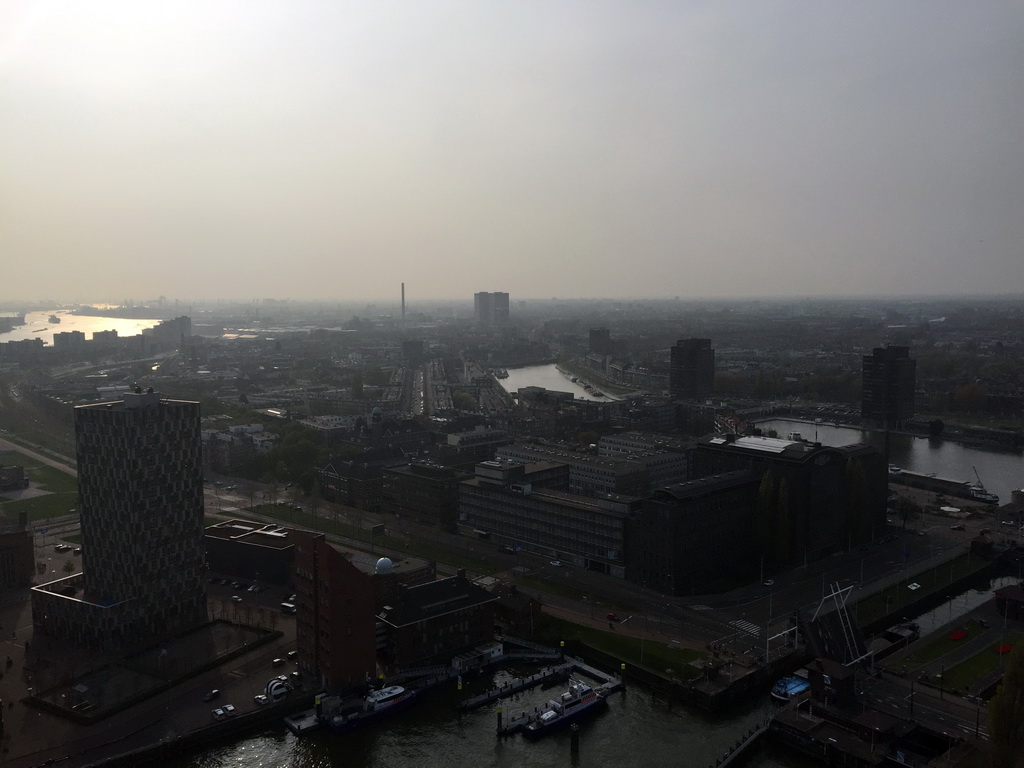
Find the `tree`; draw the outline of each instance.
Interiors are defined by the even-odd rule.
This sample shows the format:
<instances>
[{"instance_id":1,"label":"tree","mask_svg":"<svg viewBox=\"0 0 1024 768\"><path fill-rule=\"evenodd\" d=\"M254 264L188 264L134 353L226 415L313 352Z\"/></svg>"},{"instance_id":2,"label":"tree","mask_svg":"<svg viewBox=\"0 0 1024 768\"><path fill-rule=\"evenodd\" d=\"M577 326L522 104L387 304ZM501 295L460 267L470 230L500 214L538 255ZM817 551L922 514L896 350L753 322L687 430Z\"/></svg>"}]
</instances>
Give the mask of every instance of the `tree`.
<instances>
[{"instance_id":1,"label":"tree","mask_svg":"<svg viewBox=\"0 0 1024 768\"><path fill-rule=\"evenodd\" d=\"M75 569L75 563L71 559L67 559L63 565L62 570L66 573L70 575Z\"/></svg>"},{"instance_id":2,"label":"tree","mask_svg":"<svg viewBox=\"0 0 1024 768\"><path fill-rule=\"evenodd\" d=\"M1024 765L1024 645L1016 643L1009 657L1003 679L995 695L990 701L988 707L990 742L990 765L994 768L1018 768Z\"/></svg>"},{"instance_id":3,"label":"tree","mask_svg":"<svg viewBox=\"0 0 1024 768\"><path fill-rule=\"evenodd\" d=\"M772 537L775 495L775 483L773 471L768 470L762 476L759 488L755 510L754 531L755 536L761 548L761 554L772 562L774 553L770 548Z\"/></svg>"},{"instance_id":4,"label":"tree","mask_svg":"<svg viewBox=\"0 0 1024 768\"><path fill-rule=\"evenodd\" d=\"M779 482L775 506L775 521L773 534L775 538L775 550L779 563L788 564L793 554L791 545L792 539L792 522L790 518L790 507L788 484L784 476Z\"/></svg>"},{"instance_id":5,"label":"tree","mask_svg":"<svg viewBox=\"0 0 1024 768\"><path fill-rule=\"evenodd\" d=\"M902 526L905 530L907 522L918 518L922 511L921 506L908 497L900 497L897 498L892 507L902 519Z\"/></svg>"}]
</instances>

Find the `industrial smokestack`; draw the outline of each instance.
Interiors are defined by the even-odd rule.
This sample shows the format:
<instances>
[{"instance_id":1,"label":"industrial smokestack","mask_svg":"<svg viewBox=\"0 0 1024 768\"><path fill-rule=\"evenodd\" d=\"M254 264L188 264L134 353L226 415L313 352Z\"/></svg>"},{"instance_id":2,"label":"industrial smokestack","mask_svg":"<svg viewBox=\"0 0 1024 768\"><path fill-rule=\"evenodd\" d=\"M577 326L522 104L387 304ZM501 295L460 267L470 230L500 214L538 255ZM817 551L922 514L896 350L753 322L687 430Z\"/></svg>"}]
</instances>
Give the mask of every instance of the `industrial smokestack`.
<instances>
[{"instance_id":1,"label":"industrial smokestack","mask_svg":"<svg viewBox=\"0 0 1024 768\"><path fill-rule=\"evenodd\" d=\"M405 319L405 288L404 281L401 285L401 317L404 325Z\"/></svg>"}]
</instances>

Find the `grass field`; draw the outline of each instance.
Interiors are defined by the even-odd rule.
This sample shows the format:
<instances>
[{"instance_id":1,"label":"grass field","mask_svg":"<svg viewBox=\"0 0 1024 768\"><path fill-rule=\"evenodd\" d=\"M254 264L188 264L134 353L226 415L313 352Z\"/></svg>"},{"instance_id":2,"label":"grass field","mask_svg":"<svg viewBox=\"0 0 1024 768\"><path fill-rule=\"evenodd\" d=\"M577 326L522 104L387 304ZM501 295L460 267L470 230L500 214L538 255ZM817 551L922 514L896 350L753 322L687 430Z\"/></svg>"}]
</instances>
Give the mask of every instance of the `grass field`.
<instances>
[{"instance_id":1,"label":"grass field","mask_svg":"<svg viewBox=\"0 0 1024 768\"><path fill-rule=\"evenodd\" d=\"M32 485L44 494L19 500L0 502L0 511L9 521L16 521L20 512L25 512L29 521L33 522L66 515L77 506L77 478L15 451L2 456L5 463L24 467Z\"/></svg>"},{"instance_id":2,"label":"grass field","mask_svg":"<svg viewBox=\"0 0 1024 768\"><path fill-rule=\"evenodd\" d=\"M494 565L485 560L466 556L458 552L422 541L412 540L404 536L389 534L372 536L369 529L323 516L314 517L308 512L283 505L260 504L251 509L254 513L276 519L284 523L313 528L318 531L354 540L358 543L358 549L371 552L383 548L405 552L411 556L430 561L440 562L477 573L490 574L495 571Z\"/></svg>"},{"instance_id":3,"label":"grass field","mask_svg":"<svg viewBox=\"0 0 1024 768\"><path fill-rule=\"evenodd\" d=\"M927 595L947 589L948 585L987 567L988 563L981 558L964 555L936 568L903 579L893 586L858 601L856 605L856 619L862 625L867 624L891 613L912 600L918 600ZM917 583L921 587L912 591L908 589L908 584Z\"/></svg>"},{"instance_id":4,"label":"grass field","mask_svg":"<svg viewBox=\"0 0 1024 768\"><path fill-rule=\"evenodd\" d=\"M697 671L692 665L693 661L704 658L705 654L688 648L677 648L668 646L663 643L629 636L616 632L578 625L545 614L539 628L544 637L543 642L557 647L559 642L577 640L617 658L628 665L642 666L657 672L676 674L684 678L696 675Z\"/></svg>"},{"instance_id":5,"label":"grass field","mask_svg":"<svg viewBox=\"0 0 1024 768\"><path fill-rule=\"evenodd\" d=\"M1009 633L1005 640L991 645L981 652L955 666L945 670L943 676L944 686L953 691L968 690L979 681L1006 664L1009 655L996 653L997 648L1004 643L1012 647L1024 641L1024 635L1017 633Z\"/></svg>"}]
</instances>

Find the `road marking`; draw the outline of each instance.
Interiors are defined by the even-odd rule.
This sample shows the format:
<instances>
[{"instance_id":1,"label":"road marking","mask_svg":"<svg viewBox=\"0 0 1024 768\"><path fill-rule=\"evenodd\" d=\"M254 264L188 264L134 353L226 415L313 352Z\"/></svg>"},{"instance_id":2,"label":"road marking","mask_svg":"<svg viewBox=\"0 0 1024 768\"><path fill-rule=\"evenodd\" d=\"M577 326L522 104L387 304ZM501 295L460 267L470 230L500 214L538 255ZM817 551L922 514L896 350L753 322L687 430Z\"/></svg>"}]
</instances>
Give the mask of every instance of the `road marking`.
<instances>
[{"instance_id":1,"label":"road marking","mask_svg":"<svg viewBox=\"0 0 1024 768\"><path fill-rule=\"evenodd\" d=\"M735 620L728 623L729 625L734 627L743 632L753 635L760 635L760 627L757 625L745 620Z\"/></svg>"}]
</instances>

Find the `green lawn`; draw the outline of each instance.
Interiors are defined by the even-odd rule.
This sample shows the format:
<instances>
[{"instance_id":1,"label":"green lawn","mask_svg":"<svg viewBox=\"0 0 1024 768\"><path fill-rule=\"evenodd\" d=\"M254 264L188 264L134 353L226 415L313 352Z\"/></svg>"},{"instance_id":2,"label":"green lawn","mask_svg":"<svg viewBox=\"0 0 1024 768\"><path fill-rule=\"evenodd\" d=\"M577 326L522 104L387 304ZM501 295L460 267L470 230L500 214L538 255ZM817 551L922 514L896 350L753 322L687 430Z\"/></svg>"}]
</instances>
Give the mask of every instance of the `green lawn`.
<instances>
[{"instance_id":1,"label":"green lawn","mask_svg":"<svg viewBox=\"0 0 1024 768\"><path fill-rule=\"evenodd\" d=\"M858 601L856 605L856 619L862 626L890 614L910 602L918 600L929 594L942 592L948 589L950 584L987 567L988 563L977 556L964 555L948 563L918 574L906 577L895 585ZM917 583L921 585L917 590L908 590L908 584Z\"/></svg>"},{"instance_id":2,"label":"green lawn","mask_svg":"<svg viewBox=\"0 0 1024 768\"><path fill-rule=\"evenodd\" d=\"M996 649L1004 642L1000 641L991 645L981 652L955 666L945 670L943 682L945 687L950 690L969 690L975 683L1006 664L1008 656L996 653ZM1019 644L1024 641L1024 635L1017 633L1011 633L1006 636L1005 643L1012 646Z\"/></svg>"},{"instance_id":3,"label":"green lawn","mask_svg":"<svg viewBox=\"0 0 1024 768\"><path fill-rule=\"evenodd\" d=\"M617 658L628 665L642 666L663 674L670 670L684 677L696 676L697 670L690 663L705 657L704 653L690 649L669 647L662 643L629 636L612 631L583 626L545 615L540 627L545 639L539 641L558 647L559 641L577 640Z\"/></svg>"},{"instance_id":4,"label":"green lawn","mask_svg":"<svg viewBox=\"0 0 1024 768\"><path fill-rule=\"evenodd\" d=\"M479 573L489 574L495 572L494 565L483 559L471 557L430 542L389 534L372 536L369 529L324 516L313 517L309 512L299 510L283 505L260 504L251 509L255 513L273 518L285 523L310 527L319 531L355 540L362 551L374 552L383 548L405 552L411 556L430 561L438 562Z\"/></svg>"},{"instance_id":5,"label":"green lawn","mask_svg":"<svg viewBox=\"0 0 1024 768\"><path fill-rule=\"evenodd\" d=\"M915 646L914 651L904 657L903 662L911 673L912 672L928 663L940 658L953 651L984 631L981 627L972 622L968 622L963 629L968 633L966 637L958 641L951 640L948 633L935 638L923 646Z\"/></svg>"},{"instance_id":6,"label":"green lawn","mask_svg":"<svg viewBox=\"0 0 1024 768\"><path fill-rule=\"evenodd\" d=\"M25 512L29 521L33 522L66 515L77 506L77 479L73 476L47 465L41 463L37 460L15 451L2 456L4 463L24 467L32 485L47 493L42 495L20 500L0 502L0 511L8 520L16 521L20 512Z\"/></svg>"}]
</instances>

